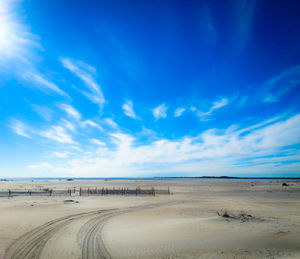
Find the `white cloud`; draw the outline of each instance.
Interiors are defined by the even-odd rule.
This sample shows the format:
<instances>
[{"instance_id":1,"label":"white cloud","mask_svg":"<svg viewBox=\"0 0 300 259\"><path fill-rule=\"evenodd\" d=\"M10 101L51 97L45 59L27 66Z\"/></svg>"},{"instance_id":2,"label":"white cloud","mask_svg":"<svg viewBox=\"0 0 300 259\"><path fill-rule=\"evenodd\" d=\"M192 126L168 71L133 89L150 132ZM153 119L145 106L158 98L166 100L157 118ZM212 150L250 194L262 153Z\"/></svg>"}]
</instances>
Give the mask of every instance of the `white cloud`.
<instances>
[{"instance_id":1,"label":"white cloud","mask_svg":"<svg viewBox=\"0 0 300 259\"><path fill-rule=\"evenodd\" d=\"M19 135L27 138L31 138L31 135L30 137L28 131L29 131L28 127L22 122L18 120L14 120L16 119L12 120L12 122L10 126L13 130L15 133Z\"/></svg>"},{"instance_id":2,"label":"white cloud","mask_svg":"<svg viewBox=\"0 0 300 259\"><path fill-rule=\"evenodd\" d=\"M65 97L69 97L67 93L65 92L47 76L39 72L37 68L43 66L41 63L42 58L38 55L45 49L39 44L40 37L32 33L30 28L27 24L24 13L22 9L22 1L6 0L0 0L0 73L13 75L26 86L38 89L47 94L58 94Z\"/></svg>"},{"instance_id":3,"label":"white cloud","mask_svg":"<svg viewBox=\"0 0 300 259\"><path fill-rule=\"evenodd\" d=\"M32 165L28 165L27 168L32 169L39 170L44 169L48 169L52 168L52 165L46 162L40 162L42 163Z\"/></svg>"},{"instance_id":4,"label":"white cloud","mask_svg":"<svg viewBox=\"0 0 300 259\"><path fill-rule=\"evenodd\" d=\"M183 111L184 113L186 109L184 108L177 108L174 113L174 117L180 117L183 113Z\"/></svg>"},{"instance_id":5,"label":"white cloud","mask_svg":"<svg viewBox=\"0 0 300 259\"><path fill-rule=\"evenodd\" d=\"M226 130L211 129L204 132L195 137L185 137L175 140L162 139L153 141L148 144L137 145L138 141L134 136L120 132L111 134L111 139L115 144L115 148L111 149L104 149L92 156L83 157L69 161L68 165L57 169L58 172L74 172L75 175L85 175L88 171L90 176L96 175L107 176L128 176L148 174L177 173L185 173L191 175L244 175L248 174L262 175L266 175L270 174L274 176L284 173L288 173L295 176L299 170L300 152L292 146L300 143L300 114L288 119L279 121L278 117L246 128L237 129L236 127L231 127Z\"/></svg>"},{"instance_id":6,"label":"white cloud","mask_svg":"<svg viewBox=\"0 0 300 259\"><path fill-rule=\"evenodd\" d=\"M105 124L106 124L112 128L116 129L119 128L118 124L111 118L106 118L103 120Z\"/></svg>"},{"instance_id":7,"label":"white cloud","mask_svg":"<svg viewBox=\"0 0 300 259\"><path fill-rule=\"evenodd\" d=\"M32 103L32 107L33 109L36 113L47 121L51 121L52 120L52 116L53 112L51 109L46 106L39 105L33 104Z\"/></svg>"},{"instance_id":8,"label":"white cloud","mask_svg":"<svg viewBox=\"0 0 300 259\"><path fill-rule=\"evenodd\" d=\"M24 80L34 84L38 89L48 94L53 92L66 97L69 97L68 94L67 94L63 91L55 84L49 80L45 78L46 77L37 72L32 70L33 71L29 71L29 70L25 72L24 72L22 76Z\"/></svg>"},{"instance_id":9,"label":"white cloud","mask_svg":"<svg viewBox=\"0 0 300 259\"><path fill-rule=\"evenodd\" d=\"M103 131L103 127L93 121L89 119L82 122L83 127L89 126L92 127L96 128L101 131Z\"/></svg>"},{"instance_id":10,"label":"white cloud","mask_svg":"<svg viewBox=\"0 0 300 259\"><path fill-rule=\"evenodd\" d=\"M101 146L106 146L106 143L103 142L97 139L91 139L90 141L94 144Z\"/></svg>"},{"instance_id":11,"label":"white cloud","mask_svg":"<svg viewBox=\"0 0 300 259\"><path fill-rule=\"evenodd\" d=\"M67 158L69 156L69 152L53 152L52 155L59 158Z\"/></svg>"},{"instance_id":12,"label":"white cloud","mask_svg":"<svg viewBox=\"0 0 300 259\"><path fill-rule=\"evenodd\" d=\"M89 92L85 91L81 91L82 95L83 94L89 99L93 102L98 104L102 107L105 102L104 96L102 92L101 87L97 84L95 79L94 77L96 74L96 69L85 63L81 61L78 61L72 60L68 58L62 58L61 61L63 66L73 73L74 74L84 82L86 87L89 89Z\"/></svg>"},{"instance_id":13,"label":"white cloud","mask_svg":"<svg viewBox=\"0 0 300 259\"><path fill-rule=\"evenodd\" d=\"M66 112L69 116L75 118L73 119L79 120L81 119L81 115L75 108L70 105L66 104L59 104L59 107Z\"/></svg>"},{"instance_id":14,"label":"white cloud","mask_svg":"<svg viewBox=\"0 0 300 259\"><path fill-rule=\"evenodd\" d=\"M75 143L72 138L72 137L63 127L59 126L50 126L52 127L48 130L39 132L40 135L47 138L58 142L64 144L73 144Z\"/></svg>"},{"instance_id":15,"label":"white cloud","mask_svg":"<svg viewBox=\"0 0 300 259\"><path fill-rule=\"evenodd\" d=\"M216 101L214 102L212 107L209 112L211 113L213 111L220 108L225 106L229 103L228 99L224 98L220 99L222 100Z\"/></svg>"},{"instance_id":16,"label":"white cloud","mask_svg":"<svg viewBox=\"0 0 300 259\"><path fill-rule=\"evenodd\" d=\"M265 84L263 84L261 92L262 92L262 101L264 102L271 103L276 102L280 100L280 98L293 89L299 86L300 84L300 66L298 65L299 66L294 66L284 70L279 75L275 76L267 81Z\"/></svg>"},{"instance_id":17,"label":"white cloud","mask_svg":"<svg viewBox=\"0 0 300 259\"><path fill-rule=\"evenodd\" d=\"M22 22L22 18L17 14L21 13L17 11L18 3L20 1L1 0L0 3L0 67L3 63L7 65L7 62L14 61L15 68L19 66L20 62L22 65L29 64L31 59L33 55L33 49L41 48L38 42L38 37L30 32L30 27L26 25Z\"/></svg>"},{"instance_id":18,"label":"white cloud","mask_svg":"<svg viewBox=\"0 0 300 259\"><path fill-rule=\"evenodd\" d=\"M133 106L133 105L132 101L127 100L122 106L122 108L124 112L125 115L132 118L133 119L140 119L136 114L134 111Z\"/></svg>"},{"instance_id":19,"label":"white cloud","mask_svg":"<svg viewBox=\"0 0 300 259\"><path fill-rule=\"evenodd\" d=\"M152 137L152 138L156 137L157 133L151 129L149 129L143 126L142 129L143 130L139 133L138 134L138 135L143 136Z\"/></svg>"},{"instance_id":20,"label":"white cloud","mask_svg":"<svg viewBox=\"0 0 300 259\"><path fill-rule=\"evenodd\" d=\"M227 98L223 98L217 101L213 102L212 106L207 112L203 112L198 109L195 107L191 107L191 111L195 112L196 116L200 117L201 120L207 120L207 119L214 111L223 107L227 105L228 105L229 101Z\"/></svg>"},{"instance_id":21,"label":"white cloud","mask_svg":"<svg viewBox=\"0 0 300 259\"><path fill-rule=\"evenodd\" d=\"M65 128L69 130L74 132L76 128L74 124L69 121L65 119L62 119L61 121L61 125Z\"/></svg>"},{"instance_id":22,"label":"white cloud","mask_svg":"<svg viewBox=\"0 0 300 259\"><path fill-rule=\"evenodd\" d=\"M152 110L153 116L157 119L162 118L166 118L167 116L167 110L168 108L164 103L158 106L153 109Z\"/></svg>"}]
</instances>

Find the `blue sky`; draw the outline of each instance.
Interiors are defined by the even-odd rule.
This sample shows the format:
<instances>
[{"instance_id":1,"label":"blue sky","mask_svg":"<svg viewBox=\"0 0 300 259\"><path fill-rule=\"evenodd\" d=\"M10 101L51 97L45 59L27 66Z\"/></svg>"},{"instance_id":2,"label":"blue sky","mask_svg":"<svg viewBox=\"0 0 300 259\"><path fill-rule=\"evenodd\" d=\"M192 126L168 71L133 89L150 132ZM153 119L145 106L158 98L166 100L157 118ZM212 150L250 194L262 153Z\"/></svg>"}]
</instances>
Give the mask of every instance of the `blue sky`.
<instances>
[{"instance_id":1,"label":"blue sky","mask_svg":"<svg viewBox=\"0 0 300 259\"><path fill-rule=\"evenodd\" d=\"M237 176L300 176L300 4L295 1L237 0L211 1L134 1L0 0L0 177L51 177L176 176L226 175Z\"/></svg>"}]
</instances>

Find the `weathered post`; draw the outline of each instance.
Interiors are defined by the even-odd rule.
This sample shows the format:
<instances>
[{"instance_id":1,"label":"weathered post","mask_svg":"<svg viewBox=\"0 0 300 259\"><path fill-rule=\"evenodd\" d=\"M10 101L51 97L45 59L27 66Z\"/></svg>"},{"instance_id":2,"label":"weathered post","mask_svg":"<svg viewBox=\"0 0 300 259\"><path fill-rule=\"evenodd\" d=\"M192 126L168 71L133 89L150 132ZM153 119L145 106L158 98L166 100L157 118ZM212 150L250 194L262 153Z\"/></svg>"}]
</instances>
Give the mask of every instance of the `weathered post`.
<instances>
[{"instance_id":1,"label":"weathered post","mask_svg":"<svg viewBox=\"0 0 300 259\"><path fill-rule=\"evenodd\" d=\"M168 195L170 195L170 188L168 186Z\"/></svg>"},{"instance_id":2,"label":"weathered post","mask_svg":"<svg viewBox=\"0 0 300 259\"><path fill-rule=\"evenodd\" d=\"M51 188L49 191L49 196L53 196L52 195L53 190Z\"/></svg>"},{"instance_id":3,"label":"weathered post","mask_svg":"<svg viewBox=\"0 0 300 259\"><path fill-rule=\"evenodd\" d=\"M82 194L82 188L80 186L79 192L79 196L83 195Z\"/></svg>"},{"instance_id":4,"label":"weathered post","mask_svg":"<svg viewBox=\"0 0 300 259\"><path fill-rule=\"evenodd\" d=\"M8 196L11 197L11 190L8 190Z\"/></svg>"}]
</instances>

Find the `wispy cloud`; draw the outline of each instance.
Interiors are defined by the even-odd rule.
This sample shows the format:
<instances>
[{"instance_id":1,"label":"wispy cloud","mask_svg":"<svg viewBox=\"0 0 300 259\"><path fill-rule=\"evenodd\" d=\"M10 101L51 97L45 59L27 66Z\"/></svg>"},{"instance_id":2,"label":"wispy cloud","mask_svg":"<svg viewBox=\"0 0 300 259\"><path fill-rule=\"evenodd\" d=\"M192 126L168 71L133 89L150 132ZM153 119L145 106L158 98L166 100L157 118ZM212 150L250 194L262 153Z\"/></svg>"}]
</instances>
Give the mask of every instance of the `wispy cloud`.
<instances>
[{"instance_id":1,"label":"wispy cloud","mask_svg":"<svg viewBox=\"0 0 300 259\"><path fill-rule=\"evenodd\" d=\"M136 119L136 120L140 119L136 114L134 111L133 106L133 105L132 101L126 100L126 101L122 106L123 111L125 115L132 118L132 119Z\"/></svg>"},{"instance_id":2,"label":"wispy cloud","mask_svg":"<svg viewBox=\"0 0 300 259\"><path fill-rule=\"evenodd\" d=\"M82 116L81 115L73 106L66 104L59 104L59 107L64 111L71 117L77 120L80 120Z\"/></svg>"},{"instance_id":3,"label":"wispy cloud","mask_svg":"<svg viewBox=\"0 0 300 259\"><path fill-rule=\"evenodd\" d=\"M13 119L11 124L10 125L10 126L14 132L18 135L28 138L31 138L31 136L30 136L28 131L29 131L28 127L22 122L18 120L14 119Z\"/></svg>"},{"instance_id":4,"label":"wispy cloud","mask_svg":"<svg viewBox=\"0 0 300 259\"><path fill-rule=\"evenodd\" d=\"M31 104L32 108L36 113L47 121L51 121L52 120L53 110L52 110L46 106L34 104Z\"/></svg>"},{"instance_id":5,"label":"wispy cloud","mask_svg":"<svg viewBox=\"0 0 300 259\"><path fill-rule=\"evenodd\" d=\"M91 139L91 141L90 139L91 143L101 146L106 146L106 143L97 139Z\"/></svg>"},{"instance_id":6,"label":"wispy cloud","mask_svg":"<svg viewBox=\"0 0 300 259\"><path fill-rule=\"evenodd\" d=\"M39 170L44 169L48 169L52 168L52 165L46 162L40 162L42 163L32 165L28 165L27 168L32 169Z\"/></svg>"},{"instance_id":7,"label":"wispy cloud","mask_svg":"<svg viewBox=\"0 0 300 259\"><path fill-rule=\"evenodd\" d=\"M209 46L209 47L213 47L215 44L217 37L217 31L214 25L210 9L209 10L208 6L204 6L200 9L199 16L199 25L200 29L204 34L205 35L203 40L205 40Z\"/></svg>"},{"instance_id":8,"label":"wispy cloud","mask_svg":"<svg viewBox=\"0 0 300 259\"><path fill-rule=\"evenodd\" d=\"M38 42L38 37L30 32L30 27L22 23L22 17L18 16L19 12L16 11L19 1L2 0L0 3L0 65L10 63L16 65L15 68L19 67L20 63L23 65L30 64L34 54L33 49L42 49Z\"/></svg>"},{"instance_id":9,"label":"wispy cloud","mask_svg":"<svg viewBox=\"0 0 300 259\"><path fill-rule=\"evenodd\" d=\"M76 125L73 123L65 119L61 119L60 124L61 125L65 128L69 130L74 132L76 129Z\"/></svg>"},{"instance_id":10,"label":"wispy cloud","mask_svg":"<svg viewBox=\"0 0 300 259\"><path fill-rule=\"evenodd\" d=\"M45 137L52 140L56 141L63 144L75 144L75 142L73 140L71 135L61 126L50 126L52 127L48 130L39 132L40 136Z\"/></svg>"},{"instance_id":11,"label":"wispy cloud","mask_svg":"<svg viewBox=\"0 0 300 259\"><path fill-rule=\"evenodd\" d=\"M111 118L107 118L103 119L104 123L112 128L117 129L119 128L118 124Z\"/></svg>"},{"instance_id":12,"label":"wispy cloud","mask_svg":"<svg viewBox=\"0 0 300 259\"><path fill-rule=\"evenodd\" d=\"M204 132L195 137L185 137L175 140L162 139L154 141L148 144L137 145L137 139L132 135L119 132L110 134L112 140L116 146L114 149L102 149L101 152L93 157L83 158L79 160L72 160L72 166L56 169L60 172L73 172L79 176L88 172L92 175L111 176L171 173L187 173L190 175L222 175L226 174L233 175L239 174L240 175L252 173L257 175L276 174L288 173L295 175L299 169L300 152L292 146L300 144L300 113L285 120L269 120L258 125L249 126L247 130L242 128L222 130L212 129Z\"/></svg>"},{"instance_id":13,"label":"wispy cloud","mask_svg":"<svg viewBox=\"0 0 300 259\"><path fill-rule=\"evenodd\" d=\"M191 107L191 111L195 112L196 116L197 116L202 120L207 120L210 115L216 110L221 108L229 104L229 100L227 98L223 98L219 100L214 102L213 103L211 107L207 112L203 112L199 110L199 109L195 107Z\"/></svg>"},{"instance_id":14,"label":"wispy cloud","mask_svg":"<svg viewBox=\"0 0 300 259\"><path fill-rule=\"evenodd\" d=\"M253 18L256 5L256 0L247 0L239 1L241 0L236 0L234 1L235 5L234 6L236 14L236 36L234 40L235 44L234 45L235 49L237 52L241 52L244 48L247 42L252 29Z\"/></svg>"},{"instance_id":15,"label":"wispy cloud","mask_svg":"<svg viewBox=\"0 0 300 259\"><path fill-rule=\"evenodd\" d=\"M56 151L51 154L54 156L60 158L66 158L71 154L68 152L58 152Z\"/></svg>"},{"instance_id":16,"label":"wispy cloud","mask_svg":"<svg viewBox=\"0 0 300 259\"><path fill-rule=\"evenodd\" d=\"M152 110L153 116L156 118L154 119L165 118L167 117L167 112L168 108L164 103L158 106L153 109Z\"/></svg>"},{"instance_id":17,"label":"wispy cloud","mask_svg":"<svg viewBox=\"0 0 300 259\"><path fill-rule=\"evenodd\" d=\"M186 109L184 108L177 108L174 113L174 117L180 117L183 113L183 111L184 113Z\"/></svg>"},{"instance_id":18,"label":"wispy cloud","mask_svg":"<svg viewBox=\"0 0 300 259\"><path fill-rule=\"evenodd\" d=\"M84 127L88 126L96 128L101 131L103 131L103 127L101 126L97 123L89 119L88 119L84 121L82 121L83 128Z\"/></svg>"},{"instance_id":19,"label":"wispy cloud","mask_svg":"<svg viewBox=\"0 0 300 259\"><path fill-rule=\"evenodd\" d=\"M26 71L28 72L24 72L23 76L22 76L24 80L32 84L38 89L48 94L55 93L66 97L70 97L54 83L49 80L44 76L37 72L33 71Z\"/></svg>"},{"instance_id":20,"label":"wispy cloud","mask_svg":"<svg viewBox=\"0 0 300 259\"><path fill-rule=\"evenodd\" d=\"M96 76L96 69L85 63L81 61L78 61L67 58L62 58L61 61L63 66L66 68L83 81L85 85L89 90L89 92L85 91L81 91L82 95L83 94L89 99L93 102L98 104L102 107L105 102L104 96L102 92L101 88L97 83L94 77Z\"/></svg>"},{"instance_id":21,"label":"wispy cloud","mask_svg":"<svg viewBox=\"0 0 300 259\"><path fill-rule=\"evenodd\" d=\"M284 70L279 75L275 76L267 81L263 86L262 89L262 101L264 102L268 102L270 103L279 101L281 96L282 96L290 91L295 88L300 86L300 66L298 65L299 66L294 66Z\"/></svg>"}]
</instances>

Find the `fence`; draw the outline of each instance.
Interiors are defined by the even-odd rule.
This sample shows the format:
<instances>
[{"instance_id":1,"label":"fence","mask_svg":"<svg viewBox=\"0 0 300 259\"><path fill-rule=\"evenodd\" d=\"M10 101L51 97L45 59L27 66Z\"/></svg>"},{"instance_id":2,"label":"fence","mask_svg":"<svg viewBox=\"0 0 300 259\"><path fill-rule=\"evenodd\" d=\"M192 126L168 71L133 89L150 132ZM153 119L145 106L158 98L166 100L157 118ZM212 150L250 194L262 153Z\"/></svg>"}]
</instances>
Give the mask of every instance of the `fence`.
<instances>
[{"instance_id":1,"label":"fence","mask_svg":"<svg viewBox=\"0 0 300 259\"><path fill-rule=\"evenodd\" d=\"M28 196L94 196L117 195L123 195L121 196L129 195L133 196L150 195L154 196L157 195L162 195L166 194L169 195L171 194L170 189L157 189L153 188L149 189L143 189L139 187L134 189L126 188L100 188L96 187L92 188L83 188L74 188L63 190L44 189L42 190L14 190L0 191L0 197Z\"/></svg>"}]
</instances>

